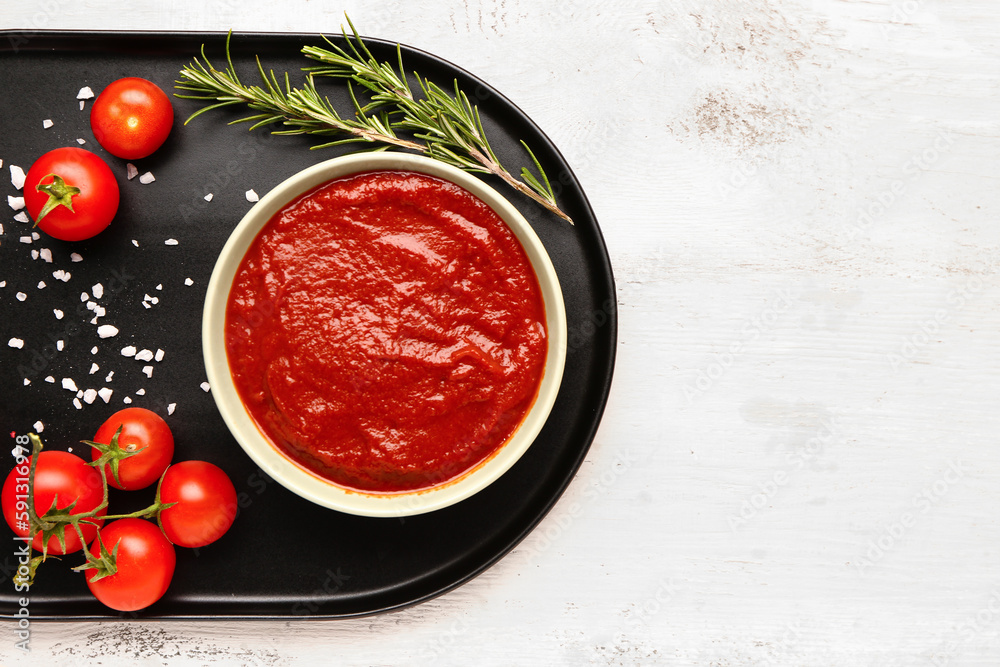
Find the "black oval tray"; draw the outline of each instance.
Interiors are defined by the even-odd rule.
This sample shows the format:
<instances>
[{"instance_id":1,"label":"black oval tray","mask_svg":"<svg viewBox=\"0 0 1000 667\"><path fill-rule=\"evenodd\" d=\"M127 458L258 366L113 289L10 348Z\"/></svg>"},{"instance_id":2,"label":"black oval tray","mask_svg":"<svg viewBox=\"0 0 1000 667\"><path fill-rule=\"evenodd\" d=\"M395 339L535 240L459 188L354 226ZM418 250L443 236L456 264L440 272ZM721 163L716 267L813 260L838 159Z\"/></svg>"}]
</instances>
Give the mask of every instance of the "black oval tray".
<instances>
[{"instance_id":1,"label":"black oval tray","mask_svg":"<svg viewBox=\"0 0 1000 667\"><path fill-rule=\"evenodd\" d=\"M84 139L84 146L105 158L118 176L123 196L118 215L108 230L88 242L65 243L43 236L29 245L18 242L31 228L4 215L0 249L0 342L0 430L23 435L41 420L46 447L90 455L78 441L90 437L126 397L165 416L176 436L176 460L199 459L215 462L230 474L240 496L241 511L232 529L219 542L198 550L180 549L173 584L163 599L134 617L349 617L396 609L434 597L467 582L506 554L537 525L571 481L593 440L610 390L616 348L617 314L612 269L599 226L580 184L553 144L526 115L485 82L429 53L403 47L404 65L450 90L454 79L480 109L484 126L502 162L515 174L530 163L518 140L528 142L557 188L559 204L576 222L571 226L492 178L485 179L520 208L545 245L559 274L567 309L569 336L565 376L551 417L523 459L492 486L454 507L403 520L362 518L330 511L303 500L266 477L241 450L224 425L209 394L200 387L205 378L200 346L201 307L214 260L232 229L251 205L244 194L251 188L262 195L297 170L356 148L307 150L321 140L225 124L246 114L242 109L210 111L183 126L197 104L175 99L175 124L165 146L136 166L155 175L153 184L125 180L125 162L106 153L94 140L88 124L91 99L82 112L75 96L84 85L96 92L124 75L145 77L170 92L178 73L202 48L217 67L224 65L224 34L173 33L7 32L0 33L0 191L18 196L8 179L8 164L27 169L42 152ZM43 565L28 595L32 619L122 617L93 600L80 575L69 570L83 559L78 553ZM268 69L293 74L293 84L301 82L300 68L313 63L299 54L302 45L323 43L319 35L233 34L232 61L246 83L259 83L254 56ZM20 599L11 579L17 565L12 532L3 524L7 547L0 556L0 615L11 617ZM105 288L103 321L121 330L115 338L100 340L79 295L100 281ZM60 386L62 377L72 377L81 388L113 388L111 401L73 406L73 394ZM126 344L166 352L149 378L141 372L144 364L119 354ZM111 495L112 512L132 511L151 503L152 490ZM343 83L320 82L338 108L351 108ZM395 62L395 44L365 39L376 58ZM54 262L31 258L30 249L50 248ZM68 283L51 277L59 268L72 273ZM14 466L5 447L0 472ZM26 341L20 350L6 345L12 337ZM142 307L147 295L159 299L151 308ZM62 321L54 318L54 307L66 312ZM85 259L71 263L73 251Z\"/></svg>"}]
</instances>

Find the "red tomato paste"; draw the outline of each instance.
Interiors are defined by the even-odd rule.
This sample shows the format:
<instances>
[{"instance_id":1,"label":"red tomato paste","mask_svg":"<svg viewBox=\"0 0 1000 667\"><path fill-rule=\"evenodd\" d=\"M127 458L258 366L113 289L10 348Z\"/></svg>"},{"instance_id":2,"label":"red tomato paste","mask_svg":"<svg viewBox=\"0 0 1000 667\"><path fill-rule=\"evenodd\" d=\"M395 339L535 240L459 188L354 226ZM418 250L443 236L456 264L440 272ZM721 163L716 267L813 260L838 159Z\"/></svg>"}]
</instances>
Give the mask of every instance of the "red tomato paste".
<instances>
[{"instance_id":1,"label":"red tomato paste","mask_svg":"<svg viewBox=\"0 0 1000 667\"><path fill-rule=\"evenodd\" d=\"M276 214L257 236L242 261L229 294L226 317L227 352L234 382L249 412L273 444L304 467L340 485L365 492L387 493L424 489L456 478L492 456L516 429L535 399L546 357L547 337L543 302L535 274L516 237L492 209L456 184L413 172L376 171L334 180L308 193Z\"/></svg>"}]
</instances>

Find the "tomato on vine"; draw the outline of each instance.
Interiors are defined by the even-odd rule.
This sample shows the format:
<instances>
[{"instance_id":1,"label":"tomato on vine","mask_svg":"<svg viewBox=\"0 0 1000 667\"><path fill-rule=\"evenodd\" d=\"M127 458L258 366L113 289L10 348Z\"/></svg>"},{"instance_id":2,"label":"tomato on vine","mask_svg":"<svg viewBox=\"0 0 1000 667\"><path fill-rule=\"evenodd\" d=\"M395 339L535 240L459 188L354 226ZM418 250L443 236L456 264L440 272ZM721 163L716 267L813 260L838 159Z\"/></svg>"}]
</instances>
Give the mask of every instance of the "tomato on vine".
<instances>
[{"instance_id":1,"label":"tomato on vine","mask_svg":"<svg viewBox=\"0 0 1000 667\"><path fill-rule=\"evenodd\" d=\"M91 441L83 441L92 447L92 460L104 465L108 483L116 489L136 490L148 487L158 480L169 465L174 454L174 439L168 424L156 412L140 407L129 407L116 412L102 424Z\"/></svg>"},{"instance_id":2,"label":"tomato on vine","mask_svg":"<svg viewBox=\"0 0 1000 667\"><path fill-rule=\"evenodd\" d=\"M37 227L54 238L67 241L77 241L93 237L108 226L117 212L120 196L118 184L109 166L97 155L78 147L63 147L47 152L37 159L26 174L24 186L24 206Z\"/></svg>"},{"instance_id":3,"label":"tomato on vine","mask_svg":"<svg viewBox=\"0 0 1000 667\"><path fill-rule=\"evenodd\" d=\"M108 607L120 611L134 611L146 608L161 598L170 585L176 565L176 554L174 548L154 523L138 518L124 518L112 522L102 529L90 548L87 563L74 569L83 570L88 587L97 599Z\"/></svg>"},{"instance_id":4,"label":"tomato on vine","mask_svg":"<svg viewBox=\"0 0 1000 667\"><path fill-rule=\"evenodd\" d=\"M235 488L226 473L213 464L202 461L183 461L169 467L163 476L158 489L158 499L161 504L176 503L159 512L159 523L170 542L181 547L202 547L215 541L228 531L235 519L238 508Z\"/></svg>"},{"instance_id":5,"label":"tomato on vine","mask_svg":"<svg viewBox=\"0 0 1000 667\"><path fill-rule=\"evenodd\" d=\"M58 515L87 513L99 507L104 502L104 486L100 473L79 457L67 452L55 451L41 451L38 456L34 480L34 510L44 521L46 513L53 507ZM0 503L5 520L17 536L26 537L31 533L30 523L27 519L27 474L33 458L29 457L26 462L15 467L8 476L0 493ZM54 528L47 540L47 553L58 555L73 553L83 548L84 544L73 527L64 523ZM91 541L104 521L95 517L92 522L84 521L78 523L85 541ZM41 552L46 542L43 531L34 534L32 545L34 549ZM97 511L97 517L106 514L106 507Z\"/></svg>"},{"instance_id":6,"label":"tomato on vine","mask_svg":"<svg viewBox=\"0 0 1000 667\"><path fill-rule=\"evenodd\" d=\"M138 159L150 155L163 144L170 132L174 114L169 98L156 84L138 77L127 77L115 81L107 86L96 99L91 110L91 127L95 137L102 147L115 156L126 159Z\"/></svg>"}]
</instances>

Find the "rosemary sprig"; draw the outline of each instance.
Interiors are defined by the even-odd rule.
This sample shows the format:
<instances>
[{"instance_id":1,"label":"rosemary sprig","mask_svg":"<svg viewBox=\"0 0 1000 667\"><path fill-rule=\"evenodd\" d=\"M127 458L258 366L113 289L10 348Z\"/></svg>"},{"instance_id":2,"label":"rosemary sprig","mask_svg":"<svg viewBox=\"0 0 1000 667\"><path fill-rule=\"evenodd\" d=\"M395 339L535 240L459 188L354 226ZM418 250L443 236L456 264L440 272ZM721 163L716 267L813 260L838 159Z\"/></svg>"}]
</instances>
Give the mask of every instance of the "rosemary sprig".
<instances>
[{"instance_id":1,"label":"rosemary sprig","mask_svg":"<svg viewBox=\"0 0 1000 667\"><path fill-rule=\"evenodd\" d=\"M421 98L414 95L407 81L400 48L397 43L397 66L376 60L348 17L351 34L342 32L349 50L345 50L327 39L330 49L307 46L302 49L303 54L324 65L306 68L307 78L303 88L292 88L286 73L281 84L273 72L266 74L258 58L257 63L264 86L246 86L238 78L232 64L228 36L226 42L227 68L223 71L215 69L202 51L202 62L197 59L181 70L176 88L191 92L177 97L211 102L193 114L186 122L211 109L243 104L260 113L232 122L253 122L251 129L278 122L289 128L274 133L332 135L344 137L312 148L359 142L383 143L382 149L393 147L414 150L466 171L495 175L520 192L572 224L571 218L558 208L554 191L539 161L525 142L520 142L530 157L537 175L527 168L522 168L520 180L503 167L488 140L478 110L454 81L454 95L414 72L420 88ZM346 79L354 108L352 118L343 118L316 89L314 76L329 76ZM364 105L359 101L352 82L367 92L368 100ZM398 130L409 134L414 141L397 136Z\"/></svg>"},{"instance_id":2,"label":"rosemary sprig","mask_svg":"<svg viewBox=\"0 0 1000 667\"><path fill-rule=\"evenodd\" d=\"M260 113L236 120L229 124L252 122L251 130L273 123L280 123L290 129L276 130L275 134L345 135L347 137L312 147L317 148L356 142L378 143L415 150L424 150L422 145L396 136L386 113L375 115L367 115L355 99L355 118L342 118L326 97L318 93L310 75L303 88L292 88L286 72L281 83L273 72L265 73L259 59L257 63L263 86L243 85L233 67L229 44L231 34L226 39L227 67L223 70L216 69L207 58L202 47L202 61L196 58L180 72L182 79L175 82L177 88L190 93L175 95L180 98L213 102L192 114L184 124L209 110L236 105L246 105L251 109Z\"/></svg>"}]
</instances>

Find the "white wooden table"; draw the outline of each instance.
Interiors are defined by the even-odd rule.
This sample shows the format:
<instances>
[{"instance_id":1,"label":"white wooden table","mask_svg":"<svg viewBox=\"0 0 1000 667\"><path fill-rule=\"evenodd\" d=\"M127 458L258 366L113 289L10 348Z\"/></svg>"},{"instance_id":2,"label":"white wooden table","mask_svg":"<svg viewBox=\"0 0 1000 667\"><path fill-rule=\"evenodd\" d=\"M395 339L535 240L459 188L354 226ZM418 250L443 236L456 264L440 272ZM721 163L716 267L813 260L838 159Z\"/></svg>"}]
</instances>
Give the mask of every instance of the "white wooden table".
<instances>
[{"instance_id":1,"label":"white wooden table","mask_svg":"<svg viewBox=\"0 0 1000 667\"><path fill-rule=\"evenodd\" d=\"M446 664L525 665L1000 665L1000 286L996 273L1000 241L1000 4L986 0L672 0L666 1L388 0L378 3L296 0L4 1L3 28L218 30L338 32L345 10L363 33L429 50L487 80L525 110L564 152L590 197L607 239L617 276L621 326L614 389L599 434L576 480L538 530L490 571L447 596L398 613L349 621L36 623L28 657L13 649L12 632L0 627L1 664L356 665Z\"/></svg>"}]
</instances>

